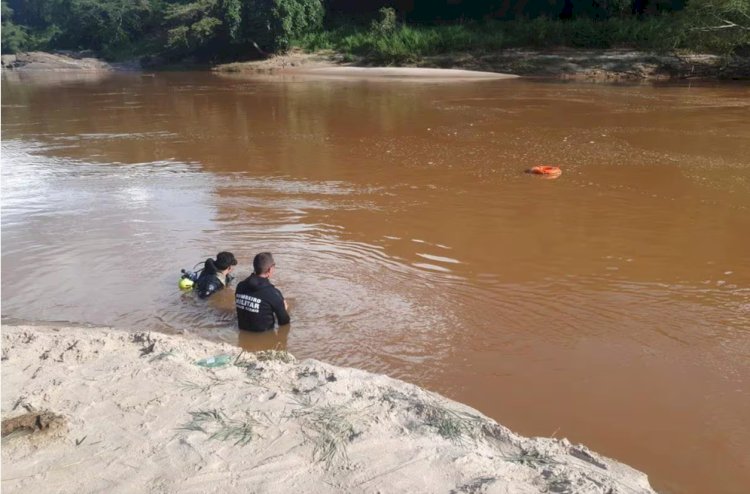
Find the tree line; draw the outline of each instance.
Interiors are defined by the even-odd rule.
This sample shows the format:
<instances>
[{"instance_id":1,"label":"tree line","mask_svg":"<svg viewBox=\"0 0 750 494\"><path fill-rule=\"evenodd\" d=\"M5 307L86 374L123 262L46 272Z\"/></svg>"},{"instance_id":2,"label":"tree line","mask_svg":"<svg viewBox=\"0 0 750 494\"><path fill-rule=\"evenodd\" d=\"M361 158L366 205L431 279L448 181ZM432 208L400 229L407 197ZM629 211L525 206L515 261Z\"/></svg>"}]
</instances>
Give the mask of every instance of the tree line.
<instances>
[{"instance_id":1,"label":"tree line","mask_svg":"<svg viewBox=\"0 0 750 494\"><path fill-rule=\"evenodd\" d=\"M213 54L224 54L228 56L251 49L263 54L287 49L292 39L302 34L322 27L324 8L321 0L38 0L2 0L2 51L9 53L26 50L43 49L91 50L107 55L116 55L123 51L130 53L163 53L176 57L189 55L209 56Z\"/></svg>"},{"instance_id":2,"label":"tree line","mask_svg":"<svg viewBox=\"0 0 750 494\"><path fill-rule=\"evenodd\" d=\"M489 31L486 26L517 22L532 26L531 20L538 19L558 23L579 19L603 23L614 20L646 21L657 18L675 25L685 39L715 36L723 42L722 47L741 48L750 43L750 0L2 0L2 53L34 50L91 50L110 59L144 55L158 55L167 61L193 57L206 60L233 59L240 57L262 56L286 50L297 41L326 32L340 32L342 26L374 31L374 35L383 35L383 23L404 26L483 26L476 36Z\"/></svg>"}]
</instances>

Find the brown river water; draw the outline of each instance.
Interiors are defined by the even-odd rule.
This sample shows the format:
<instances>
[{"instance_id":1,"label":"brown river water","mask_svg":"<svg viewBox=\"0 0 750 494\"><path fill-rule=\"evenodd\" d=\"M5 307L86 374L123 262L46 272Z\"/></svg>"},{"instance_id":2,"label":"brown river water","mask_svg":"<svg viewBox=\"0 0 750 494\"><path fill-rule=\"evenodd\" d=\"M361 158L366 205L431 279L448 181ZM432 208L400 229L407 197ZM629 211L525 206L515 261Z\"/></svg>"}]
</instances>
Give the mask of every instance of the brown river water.
<instances>
[{"instance_id":1,"label":"brown river water","mask_svg":"<svg viewBox=\"0 0 750 494\"><path fill-rule=\"evenodd\" d=\"M309 357L401 378L471 405L521 434L570 438L646 472L657 490L666 493L750 493L750 87L740 85L624 86L569 84L518 80L438 82L391 80L230 77L203 73L134 74L2 80L2 316L8 320L59 321L188 333L256 349L283 346L299 358ZM289 299L294 324L277 334L237 334L231 289L205 303L177 290L178 272L223 250L232 250L240 260L239 275L248 275L253 254L268 249L276 254L276 283ZM557 164L565 171L558 180L544 180L522 173L535 164Z\"/></svg>"}]
</instances>

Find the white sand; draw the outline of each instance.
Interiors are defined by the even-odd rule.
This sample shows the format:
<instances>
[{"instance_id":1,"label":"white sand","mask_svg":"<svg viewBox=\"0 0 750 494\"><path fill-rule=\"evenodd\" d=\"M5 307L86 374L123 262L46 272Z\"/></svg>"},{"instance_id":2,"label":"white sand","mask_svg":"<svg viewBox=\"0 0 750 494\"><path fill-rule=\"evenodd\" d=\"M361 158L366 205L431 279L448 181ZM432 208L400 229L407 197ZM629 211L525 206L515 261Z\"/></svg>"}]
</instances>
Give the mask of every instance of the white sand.
<instances>
[{"instance_id":1,"label":"white sand","mask_svg":"<svg viewBox=\"0 0 750 494\"><path fill-rule=\"evenodd\" d=\"M519 78L517 75L510 74L457 69L402 67L369 67L335 66L336 67L299 68L295 73L322 76L356 78L384 78L407 79L428 79L433 81L448 80L470 80Z\"/></svg>"},{"instance_id":2,"label":"white sand","mask_svg":"<svg viewBox=\"0 0 750 494\"><path fill-rule=\"evenodd\" d=\"M218 354L239 355L237 347L178 336L136 333L99 328L4 326L2 330L2 420L31 411L47 410L61 415L67 424L45 431L4 437L2 447L2 493L16 493L258 492L507 493L565 492L588 493L653 493L644 474L563 440L522 438L472 409L398 380L353 369L339 368L312 360L301 361L264 360L269 354L243 354L236 363L213 369L196 366L196 360Z\"/></svg>"}]
</instances>

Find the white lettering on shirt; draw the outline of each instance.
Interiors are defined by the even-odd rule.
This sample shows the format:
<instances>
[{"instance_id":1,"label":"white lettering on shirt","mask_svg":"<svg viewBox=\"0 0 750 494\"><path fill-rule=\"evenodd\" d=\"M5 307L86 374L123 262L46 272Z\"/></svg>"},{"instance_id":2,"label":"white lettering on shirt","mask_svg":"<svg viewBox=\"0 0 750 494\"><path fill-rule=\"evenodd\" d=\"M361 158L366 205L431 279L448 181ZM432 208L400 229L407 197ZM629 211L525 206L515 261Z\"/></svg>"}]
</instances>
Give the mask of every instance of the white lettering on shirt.
<instances>
[{"instance_id":1,"label":"white lettering on shirt","mask_svg":"<svg viewBox=\"0 0 750 494\"><path fill-rule=\"evenodd\" d=\"M261 299L247 295L243 294L236 294L236 308L246 310L255 313L259 313Z\"/></svg>"}]
</instances>

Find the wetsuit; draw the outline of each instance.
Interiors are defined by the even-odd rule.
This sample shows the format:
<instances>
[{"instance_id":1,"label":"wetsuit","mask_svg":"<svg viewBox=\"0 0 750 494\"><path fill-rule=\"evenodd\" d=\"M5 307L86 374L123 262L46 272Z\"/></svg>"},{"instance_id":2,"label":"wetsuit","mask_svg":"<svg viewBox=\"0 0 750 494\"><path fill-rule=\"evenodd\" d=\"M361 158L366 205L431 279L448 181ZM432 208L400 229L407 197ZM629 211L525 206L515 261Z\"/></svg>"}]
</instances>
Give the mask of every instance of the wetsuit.
<instances>
[{"instance_id":1,"label":"wetsuit","mask_svg":"<svg viewBox=\"0 0 750 494\"><path fill-rule=\"evenodd\" d=\"M211 268L211 265L207 262L195 283L194 288L200 298L207 298L216 292L221 290L230 282L232 278L224 275Z\"/></svg>"},{"instance_id":2,"label":"wetsuit","mask_svg":"<svg viewBox=\"0 0 750 494\"><path fill-rule=\"evenodd\" d=\"M237 285L235 296L238 324L241 330L260 332L273 329L277 320L279 325L285 325L290 322L290 318L285 307L283 295L267 278L253 274Z\"/></svg>"}]
</instances>

